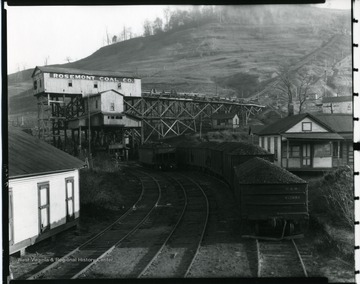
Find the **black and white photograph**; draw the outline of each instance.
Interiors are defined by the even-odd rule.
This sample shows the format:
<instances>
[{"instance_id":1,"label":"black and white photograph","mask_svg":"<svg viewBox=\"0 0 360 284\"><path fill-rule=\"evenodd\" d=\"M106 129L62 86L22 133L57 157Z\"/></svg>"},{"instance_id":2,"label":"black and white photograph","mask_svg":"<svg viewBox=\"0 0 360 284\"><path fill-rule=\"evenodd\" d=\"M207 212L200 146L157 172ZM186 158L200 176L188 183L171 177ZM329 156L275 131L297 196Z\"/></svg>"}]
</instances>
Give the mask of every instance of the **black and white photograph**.
<instances>
[{"instance_id":1,"label":"black and white photograph","mask_svg":"<svg viewBox=\"0 0 360 284\"><path fill-rule=\"evenodd\" d=\"M198 5L26 6L5 4L6 17L7 77L5 116L7 128L5 166L7 173L3 194L7 207L3 211L5 226L4 258L8 263L3 272L9 280L81 280L211 278L238 279L316 278L327 283L355 283L355 275L354 160L353 33L351 0L327 0L322 3L294 4L221 5Z\"/></svg>"}]
</instances>

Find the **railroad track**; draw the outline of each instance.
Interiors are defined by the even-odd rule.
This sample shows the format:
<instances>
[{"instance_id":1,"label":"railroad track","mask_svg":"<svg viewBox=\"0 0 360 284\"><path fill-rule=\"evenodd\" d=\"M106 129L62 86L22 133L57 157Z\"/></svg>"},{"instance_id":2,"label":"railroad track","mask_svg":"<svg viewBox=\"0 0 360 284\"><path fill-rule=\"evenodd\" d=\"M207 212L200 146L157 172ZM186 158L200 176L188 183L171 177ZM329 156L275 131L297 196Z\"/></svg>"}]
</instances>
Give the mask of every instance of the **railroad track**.
<instances>
[{"instance_id":1,"label":"railroad track","mask_svg":"<svg viewBox=\"0 0 360 284\"><path fill-rule=\"evenodd\" d=\"M50 265L28 278L29 280L36 279L72 279L76 278L87 270L93 265L99 261L112 251L120 242L139 228L147 219L150 214L156 207L161 197L161 189L158 183L154 178L143 172L137 171L137 175L141 182L142 186L142 191L140 197L134 205L118 219L98 234L64 256L58 259Z\"/></svg>"},{"instance_id":2,"label":"railroad track","mask_svg":"<svg viewBox=\"0 0 360 284\"><path fill-rule=\"evenodd\" d=\"M308 277L307 272L301 255L294 240L272 241L267 241L256 239L257 255L258 262L257 277Z\"/></svg>"},{"instance_id":3,"label":"railroad track","mask_svg":"<svg viewBox=\"0 0 360 284\"><path fill-rule=\"evenodd\" d=\"M161 198L157 205L155 210L151 213L146 221L135 232L124 239L117 246L108 256L113 260L109 263L96 265L85 274L79 275L79 278L102 278L106 277L119 278L137 278L141 276L160 252L179 224L186 209L186 195L183 188L174 186L173 181L169 181L160 174L152 171L144 170L148 174L155 178L161 188Z\"/></svg>"},{"instance_id":4,"label":"railroad track","mask_svg":"<svg viewBox=\"0 0 360 284\"><path fill-rule=\"evenodd\" d=\"M183 189L186 195L186 210L184 210L179 221L161 248L138 277L144 278L153 277L171 277L180 278L187 277L194 261L199 251L204 235L208 221L209 211L209 203L206 195L201 186L192 179L183 175L177 175L171 178L177 185Z\"/></svg>"}]
</instances>

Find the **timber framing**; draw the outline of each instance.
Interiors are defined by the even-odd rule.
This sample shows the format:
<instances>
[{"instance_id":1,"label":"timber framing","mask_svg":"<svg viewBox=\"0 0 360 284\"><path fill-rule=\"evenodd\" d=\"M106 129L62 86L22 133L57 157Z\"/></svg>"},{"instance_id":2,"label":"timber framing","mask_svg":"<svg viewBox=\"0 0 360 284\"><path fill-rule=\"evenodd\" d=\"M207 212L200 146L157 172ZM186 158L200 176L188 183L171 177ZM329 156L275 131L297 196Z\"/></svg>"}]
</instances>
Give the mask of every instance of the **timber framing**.
<instances>
[{"instance_id":1,"label":"timber framing","mask_svg":"<svg viewBox=\"0 0 360 284\"><path fill-rule=\"evenodd\" d=\"M145 143L153 137L162 138L172 135L181 135L187 131L196 132L201 129L202 122L209 122L214 114L223 113L237 113L241 119L244 125L247 125L250 116L254 115L261 111L266 106L250 103L244 103L219 100L213 100L189 98L159 97L144 96L142 97L124 97L124 112L142 120L142 125L141 142Z\"/></svg>"},{"instance_id":2,"label":"timber framing","mask_svg":"<svg viewBox=\"0 0 360 284\"><path fill-rule=\"evenodd\" d=\"M137 128L125 128L123 133L132 139L137 144L145 143L152 138L160 139L169 136L176 136L184 134L186 132L201 132L203 125L210 125L213 114L226 113L237 113L243 124L247 125L249 118L262 110L264 106L252 103L247 103L210 98L209 99L189 97L170 97L148 96L142 96L140 97L124 97L124 113L140 120L142 125L141 129ZM68 121L86 115L86 110L84 100L81 94L65 94L43 93L37 95L38 105L38 134L39 138L48 142L61 149L66 149L69 139L74 140L74 133L68 138Z\"/></svg>"}]
</instances>

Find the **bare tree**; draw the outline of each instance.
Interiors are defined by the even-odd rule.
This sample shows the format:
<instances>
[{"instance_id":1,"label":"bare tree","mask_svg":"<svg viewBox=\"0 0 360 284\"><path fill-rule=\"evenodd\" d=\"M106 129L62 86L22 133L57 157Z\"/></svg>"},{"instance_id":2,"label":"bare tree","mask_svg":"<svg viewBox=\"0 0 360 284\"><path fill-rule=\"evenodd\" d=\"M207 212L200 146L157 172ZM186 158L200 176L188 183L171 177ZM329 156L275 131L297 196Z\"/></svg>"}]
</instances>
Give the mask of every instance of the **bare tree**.
<instances>
[{"instance_id":1,"label":"bare tree","mask_svg":"<svg viewBox=\"0 0 360 284\"><path fill-rule=\"evenodd\" d=\"M69 64L72 60L73 59L69 56L68 55L65 59Z\"/></svg>"},{"instance_id":2,"label":"bare tree","mask_svg":"<svg viewBox=\"0 0 360 284\"><path fill-rule=\"evenodd\" d=\"M146 19L143 26L144 30L144 31L143 35L146 36L144 37L152 35L152 29L150 21L147 19Z\"/></svg>"},{"instance_id":3,"label":"bare tree","mask_svg":"<svg viewBox=\"0 0 360 284\"><path fill-rule=\"evenodd\" d=\"M49 56L46 56L44 60L44 65L47 66L49 61Z\"/></svg>"},{"instance_id":4,"label":"bare tree","mask_svg":"<svg viewBox=\"0 0 360 284\"><path fill-rule=\"evenodd\" d=\"M300 73L296 73L291 71L287 68L280 68L280 72L277 72L278 78L278 83L274 87L278 94L277 99L287 103L288 115L290 116L294 114L294 100L297 100L299 107L299 113L302 113L304 107L306 102L309 98L309 94L312 86L314 82L313 76L309 75L307 71L304 71Z\"/></svg>"},{"instance_id":5,"label":"bare tree","mask_svg":"<svg viewBox=\"0 0 360 284\"><path fill-rule=\"evenodd\" d=\"M132 32L132 28L130 27L129 26L126 30L126 31L128 35L128 39L130 39L134 37L134 36Z\"/></svg>"},{"instance_id":6,"label":"bare tree","mask_svg":"<svg viewBox=\"0 0 360 284\"><path fill-rule=\"evenodd\" d=\"M107 45L110 45L111 43L110 38L107 27L106 28L106 41Z\"/></svg>"},{"instance_id":7,"label":"bare tree","mask_svg":"<svg viewBox=\"0 0 360 284\"><path fill-rule=\"evenodd\" d=\"M164 14L165 22L164 31L168 31L170 29L169 24L171 13L170 9L168 6L165 10L164 8Z\"/></svg>"},{"instance_id":8,"label":"bare tree","mask_svg":"<svg viewBox=\"0 0 360 284\"><path fill-rule=\"evenodd\" d=\"M305 73L301 73L300 75L299 73L299 82L296 87L296 96L299 103L299 114L302 113L303 107L309 97L309 92L311 88L311 86L314 82L314 77Z\"/></svg>"},{"instance_id":9,"label":"bare tree","mask_svg":"<svg viewBox=\"0 0 360 284\"><path fill-rule=\"evenodd\" d=\"M288 112L288 116L294 115L294 107L293 102L294 92L293 81L293 77L290 71L286 68L281 68L281 69L277 74L279 79L279 83L275 85L275 89L279 92L280 92L280 99L285 100L287 103Z\"/></svg>"},{"instance_id":10,"label":"bare tree","mask_svg":"<svg viewBox=\"0 0 360 284\"><path fill-rule=\"evenodd\" d=\"M153 33L156 34L163 32L163 24L162 20L158 17L154 20L152 28L153 29Z\"/></svg>"}]
</instances>

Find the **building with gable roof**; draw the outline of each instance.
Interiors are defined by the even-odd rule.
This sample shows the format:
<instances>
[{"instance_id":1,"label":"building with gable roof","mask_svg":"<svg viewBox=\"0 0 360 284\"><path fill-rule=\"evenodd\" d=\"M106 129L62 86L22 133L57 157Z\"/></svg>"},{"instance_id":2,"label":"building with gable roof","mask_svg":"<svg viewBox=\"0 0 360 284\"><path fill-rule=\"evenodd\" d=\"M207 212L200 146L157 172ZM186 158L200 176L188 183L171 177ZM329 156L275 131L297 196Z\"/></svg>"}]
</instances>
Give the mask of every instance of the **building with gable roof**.
<instances>
[{"instance_id":1,"label":"building with gable roof","mask_svg":"<svg viewBox=\"0 0 360 284\"><path fill-rule=\"evenodd\" d=\"M84 168L84 162L18 129L9 128L8 154L9 156L9 200L9 250L10 254L20 251L21 253L25 253L25 248L35 243L50 237L64 230L76 225L78 220L80 211L79 188L79 169Z\"/></svg>"},{"instance_id":2,"label":"building with gable roof","mask_svg":"<svg viewBox=\"0 0 360 284\"><path fill-rule=\"evenodd\" d=\"M240 121L238 115L234 113L226 113L222 114L216 114L212 115L212 125L214 129L234 129L239 127Z\"/></svg>"},{"instance_id":3,"label":"building with gable roof","mask_svg":"<svg viewBox=\"0 0 360 284\"><path fill-rule=\"evenodd\" d=\"M322 171L334 169L342 165L353 165L352 115L336 114L315 114L305 113L283 118L267 126L258 133L259 137L259 146L274 154L275 158L275 164L291 171Z\"/></svg>"}]
</instances>

